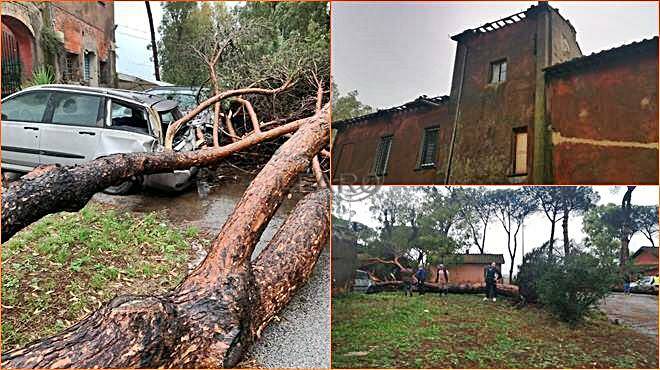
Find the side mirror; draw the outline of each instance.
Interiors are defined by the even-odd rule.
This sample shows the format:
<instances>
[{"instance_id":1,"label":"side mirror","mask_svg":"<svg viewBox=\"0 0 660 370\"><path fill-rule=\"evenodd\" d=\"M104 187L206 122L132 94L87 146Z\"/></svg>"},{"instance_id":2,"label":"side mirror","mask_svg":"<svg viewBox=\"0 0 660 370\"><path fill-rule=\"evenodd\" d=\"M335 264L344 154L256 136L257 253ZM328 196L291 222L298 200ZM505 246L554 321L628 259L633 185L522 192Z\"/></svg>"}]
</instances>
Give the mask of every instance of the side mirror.
<instances>
[{"instance_id":1,"label":"side mirror","mask_svg":"<svg viewBox=\"0 0 660 370\"><path fill-rule=\"evenodd\" d=\"M2 114L1 117L2 120L7 120L8 118L9 117L5 114Z\"/></svg>"}]
</instances>

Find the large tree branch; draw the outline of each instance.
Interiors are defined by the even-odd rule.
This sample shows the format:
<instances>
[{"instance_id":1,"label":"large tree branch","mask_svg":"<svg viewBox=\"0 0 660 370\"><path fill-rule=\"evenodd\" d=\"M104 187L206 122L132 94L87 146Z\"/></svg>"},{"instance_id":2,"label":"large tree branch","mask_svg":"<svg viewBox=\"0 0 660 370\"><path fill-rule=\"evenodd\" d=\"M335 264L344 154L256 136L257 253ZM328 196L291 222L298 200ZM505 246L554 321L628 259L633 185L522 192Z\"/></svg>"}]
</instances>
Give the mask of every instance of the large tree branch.
<instances>
[{"instance_id":1,"label":"large tree branch","mask_svg":"<svg viewBox=\"0 0 660 370\"><path fill-rule=\"evenodd\" d=\"M290 80L288 80L281 87L273 89L255 88L248 88L233 90L229 90L218 94L204 101L188 113L185 116L174 122L168 127L165 139L165 147L170 150L172 147L174 135L178 132L182 125L189 121L209 107L214 104L228 98L237 96L254 94L259 95L273 95L284 91L291 87L294 83Z\"/></svg>"},{"instance_id":2,"label":"large tree branch","mask_svg":"<svg viewBox=\"0 0 660 370\"><path fill-rule=\"evenodd\" d=\"M174 290L163 296L130 296L117 298L61 334L32 343L25 348L3 353L2 367L124 367L200 367L209 368L234 366L251 343L256 334L288 300L313 268L320 247L327 240L328 218L327 191L307 197L293 212L296 216L289 217L265 251L266 255L281 257L268 271L274 276L265 276L262 268L256 270L261 276L256 280L249 258L263 230L299 173L309 166L311 159L329 140L329 121L326 107L321 113L305 121L303 126L279 149L250 185L215 239L205 260ZM269 291L275 278L288 279L293 285L278 287L289 292ZM306 256L286 263L291 254L290 247ZM265 305L266 311L258 314L260 302Z\"/></svg>"},{"instance_id":3,"label":"large tree branch","mask_svg":"<svg viewBox=\"0 0 660 370\"><path fill-rule=\"evenodd\" d=\"M117 154L101 158L78 165L65 167L53 166L39 168L27 175L20 181L12 183L4 190L2 200L2 233L3 241L7 240L24 227L48 214L61 211L76 211L82 208L94 194L109 186L113 186L134 176L166 172L174 170L188 169L193 166L206 166L214 164L234 153L238 152L257 144L295 131L303 125L311 123L326 125L329 119L329 108L327 104L320 114L283 125L263 132L250 135L238 141L219 148L211 148L188 152L137 153Z\"/></svg>"}]
</instances>

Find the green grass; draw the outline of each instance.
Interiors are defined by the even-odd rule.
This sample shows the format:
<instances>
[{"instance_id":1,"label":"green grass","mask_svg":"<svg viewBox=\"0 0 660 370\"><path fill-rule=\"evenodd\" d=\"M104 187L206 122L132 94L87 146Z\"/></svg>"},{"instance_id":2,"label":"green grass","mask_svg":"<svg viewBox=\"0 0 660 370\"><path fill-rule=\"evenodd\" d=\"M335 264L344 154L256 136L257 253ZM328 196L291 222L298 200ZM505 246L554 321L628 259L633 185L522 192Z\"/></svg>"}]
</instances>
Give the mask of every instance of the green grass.
<instances>
[{"instance_id":1,"label":"green grass","mask_svg":"<svg viewBox=\"0 0 660 370\"><path fill-rule=\"evenodd\" d=\"M374 295L356 294L333 298L332 335L332 366L339 368L573 368L628 368L633 367L658 368L658 347L652 340L627 328L611 324L601 314L593 314L582 324L573 328L555 319L545 311L532 307L517 309L508 301L484 302L476 295L449 295L443 298L434 293L423 296L405 297L400 293L383 293Z\"/></svg>"},{"instance_id":2,"label":"green grass","mask_svg":"<svg viewBox=\"0 0 660 370\"><path fill-rule=\"evenodd\" d=\"M105 209L98 205L90 204L78 213L61 213L45 217L19 233L2 245L2 339L3 351L21 346L30 341L56 333L78 321L107 301L120 294L151 294L164 292L178 283L187 271L187 262L193 257L189 242L198 237L199 230L193 227L180 229L169 224L160 214L152 213L141 215Z\"/></svg>"}]
</instances>

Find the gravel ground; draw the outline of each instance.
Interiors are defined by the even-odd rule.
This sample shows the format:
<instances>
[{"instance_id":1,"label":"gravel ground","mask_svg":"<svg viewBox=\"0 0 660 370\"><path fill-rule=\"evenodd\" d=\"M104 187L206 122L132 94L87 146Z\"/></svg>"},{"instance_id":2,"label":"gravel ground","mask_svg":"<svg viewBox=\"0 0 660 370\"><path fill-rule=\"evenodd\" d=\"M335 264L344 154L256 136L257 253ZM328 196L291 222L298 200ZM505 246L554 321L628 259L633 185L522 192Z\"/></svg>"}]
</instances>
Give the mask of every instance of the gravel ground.
<instances>
[{"instance_id":1,"label":"gravel ground","mask_svg":"<svg viewBox=\"0 0 660 370\"><path fill-rule=\"evenodd\" d=\"M279 315L279 321L275 320L264 331L261 338L255 343L246 358L251 359L261 366L281 368L330 368L330 273L329 248L325 248L321 255L309 281L293 298L289 304Z\"/></svg>"}]
</instances>

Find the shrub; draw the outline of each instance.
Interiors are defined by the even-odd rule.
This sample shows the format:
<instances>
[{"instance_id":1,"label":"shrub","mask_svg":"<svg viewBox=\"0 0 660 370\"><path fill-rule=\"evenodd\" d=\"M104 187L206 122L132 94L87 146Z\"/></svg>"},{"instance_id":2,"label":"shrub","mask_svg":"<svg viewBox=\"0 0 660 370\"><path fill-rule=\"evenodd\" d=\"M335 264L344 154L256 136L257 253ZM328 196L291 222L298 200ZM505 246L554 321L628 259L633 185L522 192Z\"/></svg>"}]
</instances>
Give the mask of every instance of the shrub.
<instances>
[{"instance_id":1,"label":"shrub","mask_svg":"<svg viewBox=\"0 0 660 370\"><path fill-rule=\"evenodd\" d=\"M612 285L617 281L617 271L609 264L605 264L595 256L585 252L576 251L562 258L555 263L547 263L535 285L540 302L563 321L573 324L580 322L591 307L608 294Z\"/></svg>"},{"instance_id":2,"label":"shrub","mask_svg":"<svg viewBox=\"0 0 660 370\"><path fill-rule=\"evenodd\" d=\"M35 69L32 75L32 79L26 83L23 87L37 86L40 85L52 84L56 82L55 74L51 66L40 66Z\"/></svg>"},{"instance_id":3,"label":"shrub","mask_svg":"<svg viewBox=\"0 0 660 370\"><path fill-rule=\"evenodd\" d=\"M544 274L550 262L547 255L547 247L545 244L543 247L534 249L523 256L523 263L519 268L518 274L516 276L515 283L519 288L520 294L524 297L525 301L531 303L539 301L538 292L538 283L540 279Z\"/></svg>"}]
</instances>

